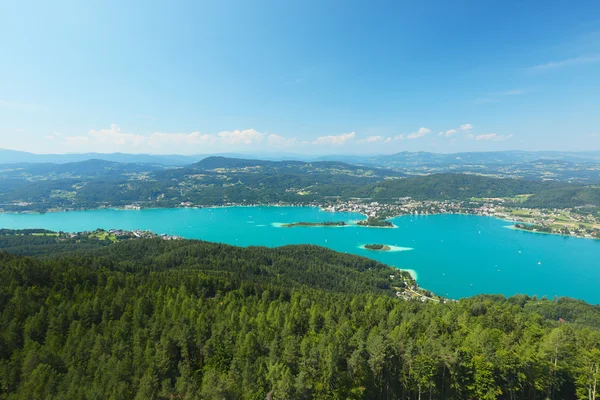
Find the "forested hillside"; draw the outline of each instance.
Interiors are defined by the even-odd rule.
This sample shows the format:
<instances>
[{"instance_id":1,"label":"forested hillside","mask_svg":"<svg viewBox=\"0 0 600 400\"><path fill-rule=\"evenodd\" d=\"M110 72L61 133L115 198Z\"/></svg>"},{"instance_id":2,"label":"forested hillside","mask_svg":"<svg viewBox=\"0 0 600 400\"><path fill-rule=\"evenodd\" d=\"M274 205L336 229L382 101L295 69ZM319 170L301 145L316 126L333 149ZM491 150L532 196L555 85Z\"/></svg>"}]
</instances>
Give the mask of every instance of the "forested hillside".
<instances>
[{"instance_id":1,"label":"forested hillside","mask_svg":"<svg viewBox=\"0 0 600 400\"><path fill-rule=\"evenodd\" d=\"M0 229L0 251L4 250L16 255L21 255L47 257L56 257L65 253L80 252L84 250L95 249L110 245L113 242L109 240L99 240L95 238L84 237L78 236L77 238L69 239L62 237L59 238L55 232L43 229L28 229L22 230Z\"/></svg>"},{"instance_id":2,"label":"forested hillside","mask_svg":"<svg viewBox=\"0 0 600 400\"><path fill-rule=\"evenodd\" d=\"M375 200L384 201L406 196L418 200L465 200L482 197L493 198L510 198L518 195L531 194L521 206L536 208L568 208L588 205L600 206L600 187L573 185L560 182L512 179L503 179L464 174L435 174L431 175L402 179L388 180L360 188L352 188L347 195L350 197L358 194Z\"/></svg>"},{"instance_id":3,"label":"forested hillside","mask_svg":"<svg viewBox=\"0 0 600 400\"><path fill-rule=\"evenodd\" d=\"M525 206L534 207L561 208L570 207L577 207L589 205L596 206L600 206L600 187L565 187L542 191L531 197L525 202Z\"/></svg>"},{"instance_id":4,"label":"forested hillside","mask_svg":"<svg viewBox=\"0 0 600 400\"><path fill-rule=\"evenodd\" d=\"M310 163L295 161L270 161L235 159L222 157L209 157L198 163L181 168L163 168L152 165L114 163L96 160L78 163L33 165L0 165L0 210L11 211L44 211L69 208L91 208L137 204L146 207L175 207L184 202L191 202L197 205L219 205L229 203L251 204L276 202L297 203L308 203L322 200L321 188L331 186L349 188L357 188L392 177L401 177L401 173L376 168L355 166L339 162L320 162Z\"/></svg>"},{"instance_id":5,"label":"forested hillside","mask_svg":"<svg viewBox=\"0 0 600 400\"><path fill-rule=\"evenodd\" d=\"M417 200L465 200L475 197L510 197L522 194L532 194L559 187L579 187L556 182L548 182L525 180L491 178L482 176L463 174L433 174L435 175L420 176L403 179L388 180L360 188L351 188L346 196L357 195L383 201L403 197L411 197Z\"/></svg>"},{"instance_id":6,"label":"forested hillside","mask_svg":"<svg viewBox=\"0 0 600 400\"><path fill-rule=\"evenodd\" d=\"M587 399L596 382L600 360L600 309L581 302L565 299L553 301L517 297L483 296L442 304L400 300L394 296L393 286L408 278L396 270L364 258L342 254L314 246L290 246L274 249L256 247L247 249L196 241L133 240L104 246L86 246L55 254L51 245L31 236L21 236L23 242L32 238L32 246L19 242L20 253L38 254L37 259L0 252L0 397L8 399L337 399L544 399Z\"/></svg>"},{"instance_id":7,"label":"forested hillside","mask_svg":"<svg viewBox=\"0 0 600 400\"><path fill-rule=\"evenodd\" d=\"M390 203L402 197L410 197L416 200L468 200L474 197L511 197L525 194L532 195L523 205L529 207L565 208L587 205L600 206L599 188L556 181L527 180L452 173L405 177L400 172L331 161L314 162L245 160L222 157L209 157L199 162L182 168L165 168L160 166L143 164L126 164L95 160L77 163L59 164L5 165L0 169L0 211L45 211L107 207L121 207L129 205L144 207L175 207L183 205L208 206L228 204L263 204L274 203L297 204L321 204L354 198Z\"/></svg>"}]
</instances>

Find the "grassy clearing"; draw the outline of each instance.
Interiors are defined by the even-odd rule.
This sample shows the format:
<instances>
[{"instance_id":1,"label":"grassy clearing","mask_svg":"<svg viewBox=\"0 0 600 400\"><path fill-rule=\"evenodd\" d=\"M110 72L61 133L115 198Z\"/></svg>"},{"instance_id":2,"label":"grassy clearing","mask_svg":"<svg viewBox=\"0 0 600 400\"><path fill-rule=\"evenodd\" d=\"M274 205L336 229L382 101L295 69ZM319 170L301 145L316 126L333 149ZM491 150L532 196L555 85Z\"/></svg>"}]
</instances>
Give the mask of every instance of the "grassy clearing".
<instances>
[{"instance_id":1,"label":"grassy clearing","mask_svg":"<svg viewBox=\"0 0 600 400\"><path fill-rule=\"evenodd\" d=\"M117 239L115 235L105 231L99 231L91 234L90 235L91 238L96 238L100 240L110 240L117 243Z\"/></svg>"},{"instance_id":2,"label":"grassy clearing","mask_svg":"<svg viewBox=\"0 0 600 400\"><path fill-rule=\"evenodd\" d=\"M532 212L531 210L511 210L510 213L512 215L523 217L533 217Z\"/></svg>"}]
</instances>

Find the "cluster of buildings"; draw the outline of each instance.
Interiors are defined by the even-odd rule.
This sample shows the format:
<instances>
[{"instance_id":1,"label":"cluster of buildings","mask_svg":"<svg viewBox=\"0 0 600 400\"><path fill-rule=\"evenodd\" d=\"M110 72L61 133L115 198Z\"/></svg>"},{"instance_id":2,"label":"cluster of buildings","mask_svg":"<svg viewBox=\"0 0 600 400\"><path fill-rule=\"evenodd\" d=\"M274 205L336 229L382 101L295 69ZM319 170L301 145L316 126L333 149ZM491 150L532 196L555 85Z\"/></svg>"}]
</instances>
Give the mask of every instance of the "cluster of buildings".
<instances>
[{"instance_id":1,"label":"cluster of buildings","mask_svg":"<svg viewBox=\"0 0 600 400\"><path fill-rule=\"evenodd\" d=\"M72 239L83 238L94 238L102 240L109 239L115 241L135 239L161 238L165 240L173 240L182 239L180 236L161 234L159 235L150 231L140 230L132 230L112 229L108 230L100 229L92 231L87 231L68 233L61 233L59 237Z\"/></svg>"},{"instance_id":2,"label":"cluster of buildings","mask_svg":"<svg viewBox=\"0 0 600 400\"><path fill-rule=\"evenodd\" d=\"M181 237L173 235L160 234L160 235L147 230L134 230L132 231L116 229L109 229L108 233L115 236L118 240L138 238L140 239L153 238L161 238L165 240L173 240L182 239Z\"/></svg>"},{"instance_id":3,"label":"cluster of buildings","mask_svg":"<svg viewBox=\"0 0 600 400\"><path fill-rule=\"evenodd\" d=\"M479 207L468 202L454 201L434 201L430 200L422 201L414 200L409 197L401 198L392 203L371 202L360 199L349 200L341 204L330 205L323 208L327 211L354 212L363 214L369 217L382 218L387 218L404 215L454 214L459 213L486 215L496 215L497 210L491 205L486 205Z\"/></svg>"},{"instance_id":4,"label":"cluster of buildings","mask_svg":"<svg viewBox=\"0 0 600 400\"><path fill-rule=\"evenodd\" d=\"M430 200L420 201L407 197L398 199L391 203L382 203L365 199L353 199L340 203L326 205L322 208L327 211L336 212L353 212L380 219L384 219L404 215L460 214L466 214L488 216L534 225L544 229L527 229L537 231L589 238L600 238L600 216L572 209L531 209L505 204L504 198L457 201L434 201Z\"/></svg>"},{"instance_id":5,"label":"cluster of buildings","mask_svg":"<svg viewBox=\"0 0 600 400\"><path fill-rule=\"evenodd\" d=\"M571 236L589 238L600 238L600 219L591 213L573 212L573 209L533 209L515 208L514 213L510 218L515 221L524 223L515 227L531 231L552 233Z\"/></svg>"},{"instance_id":6,"label":"cluster of buildings","mask_svg":"<svg viewBox=\"0 0 600 400\"><path fill-rule=\"evenodd\" d=\"M438 299L433 297L434 295L431 293L418 288L416 284L412 285L404 279L403 287L396 291L396 296L401 299L406 300L417 300L423 302L431 301L436 302L440 302L444 303L446 301L442 298Z\"/></svg>"}]
</instances>

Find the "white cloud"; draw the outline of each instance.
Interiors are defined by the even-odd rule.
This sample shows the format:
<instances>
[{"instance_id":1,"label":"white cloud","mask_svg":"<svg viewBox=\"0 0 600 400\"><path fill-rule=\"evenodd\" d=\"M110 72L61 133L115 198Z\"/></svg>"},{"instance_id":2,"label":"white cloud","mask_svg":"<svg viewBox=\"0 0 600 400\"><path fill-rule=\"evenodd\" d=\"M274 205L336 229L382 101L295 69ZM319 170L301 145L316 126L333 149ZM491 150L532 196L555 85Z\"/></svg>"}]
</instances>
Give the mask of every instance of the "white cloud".
<instances>
[{"instance_id":1,"label":"white cloud","mask_svg":"<svg viewBox=\"0 0 600 400\"><path fill-rule=\"evenodd\" d=\"M438 133L438 136L444 136L449 137L453 135L458 133L459 132L455 129L450 129L444 132L443 131Z\"/></svg>"},{"instance_id":2,"label":"white cloud","mask_svg":"<svg viewBox=\"0 0 600 400\"><path fill-rule=\"evenodd\" d=\"M45 139L48 140L54 140L55 138L56 137L52 135L49 135L45 136Z\"/></svg>"},{"instance_id":3,"label":"white cloud","mask_svg":"<svg viewBox=\"0 0 600 400\"><path fill-rule=\"evenodd\" d=\"M375 136L369 136L358 141L360 143L387 143L391 142L392 138L390 137L386 137L377 135Z\"/></svg>"},{"instance_id":4,"label":"white cloud","mask_svg":"<svg viewBox=\"0 0 600 400\"><path fill-rule=\"evenodd\" d=\"M89 137L99 144L103 144L126 145L130 144L134 146L137 146L141 144L146 140L144 136L136 134L126 133L122 133L120 128L115 124L111 124L109 129L94 130L90 130L88 133Z\"/></svg>"},{"instance_id":5,"label":"white cloud","mask_svg":"<svg viewBox=\"0 0 600 400\"><path fill-rule=\"evenodd\" d=\"M495 133L490 133L486 134L474 135L469 135L470 138L473 138L478 141L486 140L487 141L500 141L509 139L513 137L513 135L512 134L506 135L498 135Z\"/></svg>"},{"instance_id":6,"label":"white cloud","mask_svg":"<svg viewBox=\"0 0 600 400\"><path fill-rule=\"evenodd\" d=\"M267 135L252 129L228 131L223 131L216 134L204 134L197 131L189 133L172 133L156 132L146 135L122 132L121 128L115 124L111 124L109 129L90 130L87 135L71 136L63 138L64 143L68 146L87 151L133 151L137 152L144 151L157 152L161 153L166 151L173 152L188 153L196 151L223 151L228 150L233 146L244 146L260 144ZM295 139L287 139L278 135L270 135L268 141L270 145L284 144L289 145L295 143ZM53 138L59 138L61 135L55 134Z\"/></svg>"},{"instance_id":7,"label":"white cloud","mask_svg":"<svg viewBox=\"0 0 600 400\"><path fill-rule=\"evenodd\" d=\"M225 131L218 133L217 137L221 138L222 142L226 144L236 145L239 144L251 144L262 141L264 134L252 129L247 130L243 130Z\"/></svg>"},{"instance_id":8,"label":"white cloud","mask_svg":"<svg viewBox=\"0 0 600 400\"><path fill-rule=\"evenodd\" d=\"M561 60L538 65L528 68L532 71L541 72L565 67L591 63L600 62L600 54L594 54L590 55L582 56L579 57Z\"/></svg>"},{"instance_id":9,"label":"white cloud","mask_svg":"<svg viewBox=\"0 0 600 400\"><path fill-rule=\"evenodd\" d=\"M430 129L423 127L422 127L416 132L414 132L406 136L407 139L416 139L424 136L430 133L431 131ZM400 135L398 136L402 136L404 135Z\"/></svg>"},{"instance_id":10,"label":"white cloud","mask_svg":"<svg viewBox=\"0 0 600 400\"><path fill-rule=\"evenodd\" d=\"M450 137L457 134L461 132L468 132L473 129L473 128L472 124L466 123L468 124L464 124L460 125L458 129L454 129L454 128L439 132L437 136L441 136Z\"/></svg>"},{"instance_id":11,"label":"white cloud","mask_svg":"<svg viewBox=\"0 0 600 400\"><path fill-rule=\"evenodd\" d=\"M17 132L23 132L26 130L23 128L18 128L14 130Z\"/></svg>"},{"instance_id":12,"label":"white cloud","mask_svg":"<svg viewBox=\"0 0 600 400\"><path fill-rule=\"evenodd\" d=\"M312 144L321 145L325 144L332 145L340 145L345 143L354 139L355 135L355 132L349 132L351 133L346 133L338 135L334 135L322 136L313 141Z\"/></svg>"},{"instance_id":13,"label":"white cloud","mask_svg":"<svg viewBox=\"0 0 600 400\"><path fill-rule=\"evenodd\" d=\"M394 137L395 141L396 140L415 139L420 138L430 133L431 133L431 129L423 127L420 127L418 131L407 135L405 134L400 134Z\"/></svg>"}]
</instances>

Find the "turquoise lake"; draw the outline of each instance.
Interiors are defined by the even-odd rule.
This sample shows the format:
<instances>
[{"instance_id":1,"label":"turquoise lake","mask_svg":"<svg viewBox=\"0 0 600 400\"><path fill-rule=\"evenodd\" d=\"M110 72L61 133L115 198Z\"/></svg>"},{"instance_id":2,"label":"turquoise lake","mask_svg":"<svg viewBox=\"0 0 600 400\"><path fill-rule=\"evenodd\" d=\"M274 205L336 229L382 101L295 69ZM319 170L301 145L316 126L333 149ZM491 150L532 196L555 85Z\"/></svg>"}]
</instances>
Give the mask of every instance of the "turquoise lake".
<instances>
[{"instance_id":1,"label":"turquoise lake","mask_svg":"<svg viewBox=\"0 0 600 400\"><path fill-rule=\"evenodd\" d=\"M289 244L316 244L340 251L369 257L398 268L416 271L419 285L436 293L455 299L482 293L512 295L518 293L541 296L567 296L582 299L592 303L600 303L600 240L594 240L526 232L509 229L510 222L488 217L460 215L408 216L392 219L397 228L339 227L277 227L278 223L305 221L353 221L365 218L360 214L327 212L311 207L233 207L201 209L158 209L131 211L119 210L99 210L40 214L0 214L0 228L41 228L74 232L99 228L138 229L242 246L257 245L273 247ZM387 252L375 252L359 248L367 243L381 243L413 250Z\"/></svg>"}]
</instances>

